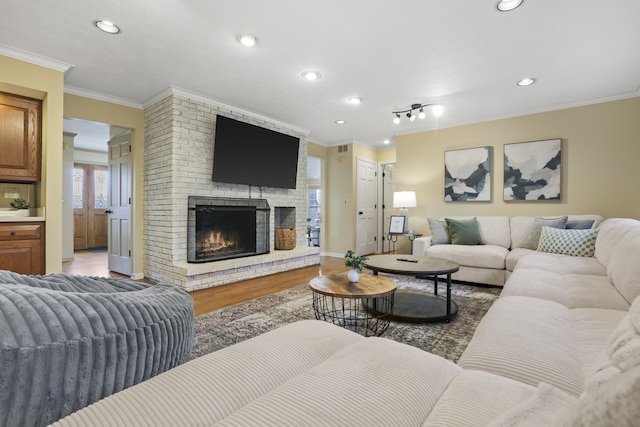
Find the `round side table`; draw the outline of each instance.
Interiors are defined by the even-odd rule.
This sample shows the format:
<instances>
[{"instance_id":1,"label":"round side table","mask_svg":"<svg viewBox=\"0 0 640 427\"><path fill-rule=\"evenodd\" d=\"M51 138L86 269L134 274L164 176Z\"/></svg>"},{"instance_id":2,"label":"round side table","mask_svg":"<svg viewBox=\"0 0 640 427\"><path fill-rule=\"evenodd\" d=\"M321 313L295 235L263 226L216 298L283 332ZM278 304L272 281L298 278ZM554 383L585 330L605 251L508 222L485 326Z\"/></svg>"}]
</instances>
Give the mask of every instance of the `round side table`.
<instances>
[{"instance_id":1,"label":"round side table","mask_svg":"<svg viewBox=\"0 0 640 427\"><path fill-rule=\"evenodd\" d=\"M389 278L370 274L361 274L358 283L350 282L347 277L347 273L334 275L320 276L312 279L309 285L313 293L313 306L316 319L327 321L366 336L381 336L389 326L390 318L389 314L393 312L394 294L397 287L395 281ZM374 310L368 310L364 307L374 307Z\"/></svg>"}]
</instances>

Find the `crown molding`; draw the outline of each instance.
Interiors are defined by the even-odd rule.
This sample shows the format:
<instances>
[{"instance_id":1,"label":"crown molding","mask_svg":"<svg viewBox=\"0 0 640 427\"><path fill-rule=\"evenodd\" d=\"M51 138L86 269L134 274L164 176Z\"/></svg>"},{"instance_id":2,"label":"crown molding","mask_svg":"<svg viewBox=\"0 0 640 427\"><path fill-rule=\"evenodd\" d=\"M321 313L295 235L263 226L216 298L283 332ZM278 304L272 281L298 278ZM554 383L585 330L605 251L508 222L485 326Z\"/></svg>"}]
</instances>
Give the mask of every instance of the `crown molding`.
<instances>
[{"instance_id":1,"label":"crown molding","mask_svg":"<svg viewBox=\"0 0 640 427\"><path fill-rule=\"evenodd\" d=\"M75 65L61 61L56 60L40 55L5 45L0 44L0 54L8 57L40 66L62 72L65 74Z\"/></svg>"},{"instance_id":2,"label":"crown molding","mask_svg":"<svg viewBox=\"0 0 640 427\"><path fill-rule=\"evenodd\" d=\"M206 96L193 92L175 86L171 86L144 101L142 105L145 109L150 106L171 95L178 96L205 103L224 110L228 110L232 112L247 116L282 127L292 130L307 137L310 133L310 131L257 113L234 106L228 105L212 99Z\"/></svg>"},{"instance_id":3,"label":"crown molding","mask_svg":"<svg viewBox=\"0 0 640 427\"><path fill-rule=\"evenodd\" d=\"M64 91L66 93L74 95L88 98L96 100L120 105L137 109L143 109L143 106L139 103L129 99L113 96L105 94L98 92L88 90L65 84Z\"/></svg>"}]
</instances>

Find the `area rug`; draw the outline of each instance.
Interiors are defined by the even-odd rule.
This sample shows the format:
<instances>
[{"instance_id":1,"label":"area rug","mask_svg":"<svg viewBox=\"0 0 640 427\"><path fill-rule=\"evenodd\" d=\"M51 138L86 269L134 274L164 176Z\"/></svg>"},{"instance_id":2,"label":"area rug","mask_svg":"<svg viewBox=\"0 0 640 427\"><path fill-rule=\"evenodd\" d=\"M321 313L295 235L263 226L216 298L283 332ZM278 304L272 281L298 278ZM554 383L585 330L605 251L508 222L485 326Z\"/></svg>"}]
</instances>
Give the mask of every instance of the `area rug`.
<instances>
[{"instance_id":1,"label":"area rug","mask_svg":"<svg viewBox=\"0 0 640 427\"><path fill-rule=\"evenodd\" d=\"M195 358L250 338L295 321L315 318L312 306L312 292L306 284L267 296L198 316L196 320L195 342L190 357ZM382 337L417 347L456 362L471 339L478 323L494 301L498 298L501 288L483 287L452 284L452 297L459 307L458 315L449 323L444 322L420 324L392 322ZM433 282L410 277L387 275L397 281L399 288L416 289L433 293ZM442 296L445 292L445 287L442 283L439 288Z\"/></svg>"}]
</instances>

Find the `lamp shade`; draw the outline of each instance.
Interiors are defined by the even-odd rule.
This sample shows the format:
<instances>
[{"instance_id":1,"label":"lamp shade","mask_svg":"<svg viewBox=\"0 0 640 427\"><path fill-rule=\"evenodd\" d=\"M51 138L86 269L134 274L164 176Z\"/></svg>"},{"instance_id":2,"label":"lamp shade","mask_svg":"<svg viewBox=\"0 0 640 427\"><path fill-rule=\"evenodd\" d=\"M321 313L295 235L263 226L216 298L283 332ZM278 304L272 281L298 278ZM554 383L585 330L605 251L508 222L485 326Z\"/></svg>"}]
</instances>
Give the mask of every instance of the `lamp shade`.
<instances>
[{"instance_id":1,"label":"lamp shade","mask_svg":"<svg viewBox=\"0 0 640 427\"><path fill-rule=\"evenodd\" d=\"M417 207L416 195L414 191L403 191L399 192L394 192L393 203L393 208L402 208Z\"/></svg>"}]
</instances>

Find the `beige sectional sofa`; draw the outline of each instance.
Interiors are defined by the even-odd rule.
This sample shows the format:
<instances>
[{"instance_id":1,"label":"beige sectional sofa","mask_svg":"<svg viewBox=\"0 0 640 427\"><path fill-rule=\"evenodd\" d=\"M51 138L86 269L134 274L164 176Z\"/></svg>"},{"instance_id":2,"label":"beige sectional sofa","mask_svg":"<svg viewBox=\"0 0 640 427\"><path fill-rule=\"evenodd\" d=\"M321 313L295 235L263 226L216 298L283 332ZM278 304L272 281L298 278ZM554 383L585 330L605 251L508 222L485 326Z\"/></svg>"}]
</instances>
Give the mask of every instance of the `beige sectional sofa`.
<instances>
[{"instance_id":1,"label":"beige sectional sofa","mask_svg":"<svg viewBox=\"0 0 640 427\"><path fill-rule=\"evenodd\" d=\"M536 250L525 247L528 238L531 234L536 218L532 216L509 217L505 216L476 216L478 227L483 244L477 245L443 244L432 244L431 236L420 237L413 240L413 255L426 255L443 258L456 262L460 265L460 270L452 275L452 279L458 281L503 286L513 270L516 263L524 255L537 252ZM584 221L593 221L592 228L596 228L603 219L600 215L567 215L567 220L571 222ZM449 217L456 219L461 219L469 217Z\"/></svg>"},{"instance_id":2,"label":"beige sectional sofa","mask_svg":"<svg viewBox=\"0 0 640 427\"><path fill-rule=\"evenodd\" d=\"M471 342L457 364L418 349L383 338L366 338L321 321L297 322L192 361L96 403L54 424L58 426L179 426L186 425L253 426L542 426L568 425L595 426L634 426L640 417L640 221L628 219L608 219L600 223L594 257L582 258L546 253L527 254L517 262L500 296L480 323Z\"/></svg>"}]
</instances>

